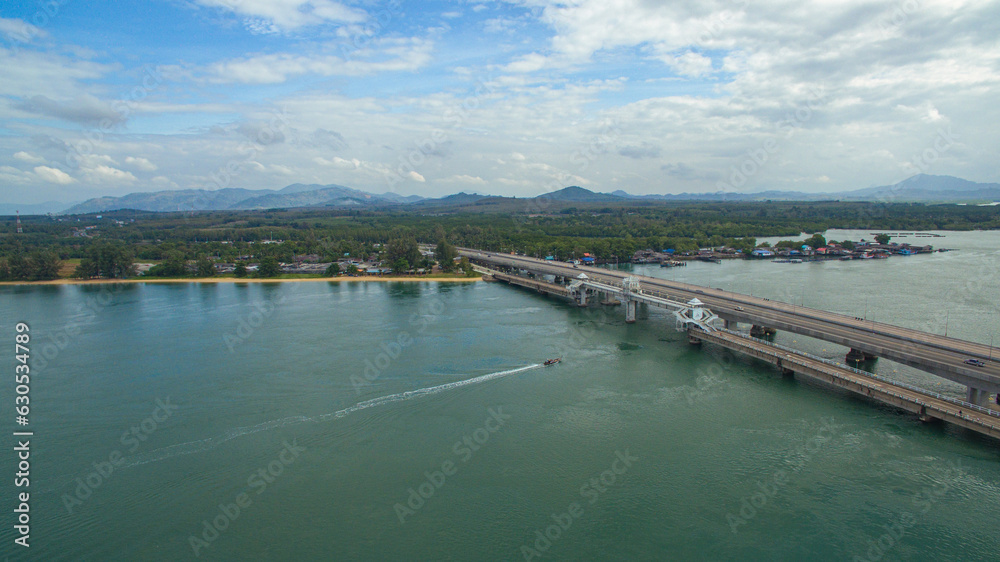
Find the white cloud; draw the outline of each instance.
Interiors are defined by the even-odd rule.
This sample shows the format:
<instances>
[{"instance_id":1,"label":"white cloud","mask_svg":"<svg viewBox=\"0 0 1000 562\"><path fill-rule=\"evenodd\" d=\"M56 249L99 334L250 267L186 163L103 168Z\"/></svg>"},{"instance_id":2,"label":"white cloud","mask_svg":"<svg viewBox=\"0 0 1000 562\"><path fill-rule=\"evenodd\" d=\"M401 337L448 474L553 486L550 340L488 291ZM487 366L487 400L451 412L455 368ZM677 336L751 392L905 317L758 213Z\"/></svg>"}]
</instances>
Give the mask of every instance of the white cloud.
<instances>
[{"instance_id":1,"label":"white cloud","mask_svg":"<svg viewBox=\"0 0 1000 562\"><path fill-rule=\"evenodd\" d=\"M520 73L530 73L540 70L550 63L550 59L542 54L536 53L532 53L519 58L505 66L505 70L509 72Z\"/></svg>"},{"instance_id":2,"label":"white cloud","mask_svg":"<svg viewBox=\"0 0 1000 562\"><path fill-rule=\"evenodd\" d=\"M154 176L150 181L159 189L175 189L180 188L178 184L170 179L164 176Z\"/></svg>"},{"instance_id":3,"label":"white cloud","mask_svg":"<svg viewBox=\"0 0 1000 562\"><path fill-rule=\"evenodd\" d=\"M251 50L222 55L209 52L189 64L167 49L148 61L170 72L165 86L129 108L142 118L96 136L93 123L143 79L132 60L103 52L97 39L80 48L50 38L23 46L17 56L0 46L0 120L9 134L0 137L0 174L12 185L28 181L41 201L82 187L59 188L59 182L80 180L92 196L127 187L137 174L157 189L205 187L229 161L240 165L227 181L230 187L279 188L290 183L338 183L378 193L394 186L423 195L485 184L505 195L532 195L573 184L641 193L718 191L717 183L766 141L777 141L778 150L740 190L791 189L837 191L897 181L912 171L912 159L932 146L940 129L950 127L960 140L924 171L999 182L1000 133L987 124L1000 121L1000 44L996 43L997 2L924 0L896 24L889 19L899 2L804 0L793 5L721 0L691 3L644 0L513 0L499 10L494 2L445 7L490 14L442 24L441 8L409 3L406 26L385 25L371 37L363 30L376 19L350 7L348 16L316 12L315 7L334 3L291 0L195 0L203 5L221 7L254 33L289 33L284 37L253 37ZM65 161L68 147L85 151L77 170L33 172L31 167ZM466 40L494 16L493 30L522 26L517 33ZM272 142L259 142L279 106L284 117ZM349 53L342 48L359 35L370 41ZM155 165L137 155L155 155ZM444 140L428 141L437 130Z\"/></svg>"},{"instance_id":4,"label":"white cloud","mask_svg":"<svg viewBox=\"0 0 1000 562\"><path fill-rule=\"evenodd\" d=\"M712 60L708 57L689 51L679 56L666 55L660 58L675 70L680 76L697 77L711 73L712 69Z\"/></svg>"},{"instance_id":5,"label":"white cloud","mask_svg":"<svg viewBox=\"0 0 1000 562\"><path fill-rule=\"evenodd\" d=\"M103 165L99 165L93 168L88 168L84 170L84 174L92 181L99 182L130 183L138 180L132 173L109 166Z\"/></svg>"},{"instance_id":6,"label":"white cloud","mask_svg":"<svg viewBox=\"0 0 1000 562\"><path fill-rule=\"evenodd\" d=\"M141 171L151 172L156 170L159 168L149 160L142 157L134 157L130 156L125 158L125 163L134 169Z\"/></svg>"},{"instance_id":7,"label":"white cloud","mask_svg":"<svg viewBox=\"0 0 1000 562\"><path fill-rule=\"evenodd\" d=\"M45 166L38 166L34 168L35 174L44 181L57 184L64 185L75 182L76 180L61 170Z\"/></svg>"},{"instance_id":8,"label":"white cloud","mask_svg":"<svg viewBox=\"0 0 1000 562\"><path fill-rule=\"evenodd\" d=\"M381 42L378 51L368 50L355 52L348 58L325 54L307 55L292 53L283 53L251 56L246 58L229 60L213 64L200 73L210 82L219 83L270 84L282 83L294 77L305 75L328 76L362 76L385 72L409 72L416 71L430 62L434 42L425 39L413 38L405 40L386 40Z\"/></svg>"},{"instance_id":9,"label":"white cloud","mask_svg":"<svg viewBox=\"0 0 1000 562\"><path fill-rule=\"evenodd\" d=\"M14 18L4 18L0 17L0 35L4 36L8 41L15 43L29 43L36 38L45 38L49 36L47 32L23 20Z\"/></svg>"},{"instance_id":10,"label":"white cloud","mask_svg":"<svg viewBox=\"0 0 1000 562\"><path fill-rule=\"evenodd\" d=\"M219 8L246 17L245 22L251 30L271 29L271 26L285 30L293 30L307 26L313 26L328 23L342 23L361 22L366 20L367 14L363 11L340 3L327 0L237 0L195 0L202 6Z\"/></svg>"},{"instance_id":11,"label":"white cloud","mask_svg":"<svg viewBox=\"0 0 1000 562\"><path fill-rule=\"evenodd\" d=\"M49 117L90 126L100 126L104 128L109 128L121 123L125 120L123 114L113 108L110 104L91 95L83 94L67 100L56 100L43 95L36 95L23 100L15 105L17 109L45 117Z\"/></svg>"},{"instance_id":12,"label":"white cloud","mask_svg":"<svg viewBox=\"0 0 1000 562\"><path fill-rule=\"evenodd\" d=\"M0 80L0 95L22 100L29 100L34 96L39 95L54 99L67 99L80 96L80 92L86 89L82 82L99 79L120 67L116 64L102 64L46 52L40 52L24 49L17 51L0 47L0 68L3 68L3 80Z\"/></svg>"},{"instance_id":13,"label":"white cloud","mask_svg":"<svg viewBox=\"0 0 1000 562\"><path fill-rule=\"evenodd\" d=\"M85 155L76 155L80 165L85 168L93 168L102 165L112 164L113 165L119 165L110 155L104 154L87 154Z\"/></svg>"},{"instance_id":14,"label":"white cloud","mask_svg":"<svg viewBox=\"0 0 1000 562\"><path fill-rule=\"evenodd\" d=\"M16 167L8 166L0 166L0 181L9 184L23 185L31 182L32 180L30 172L24 172Z\"/></svg>"},{"instance_id":15,"label":"white cloud","mask_svg":"<svg viewBox=\"0 0 1000 562\"><path fill-rule=\"evenodd\" d=\"M45 162L45 158L33 155L24 151L20 151L13 154L13 158L28 163L37 164Z\"/></svg>"},{"instance_id":16,"label":"white cloud","mask_svg":"<svg viewBox=\"0 0 1000 562\"><path fill-rule=\"evenodd\" d=\"M488 182L481 177L462 174L460 175L453 175L438 181L442 183L462 185L486 185Z\"/></svg>"}]
</instances>

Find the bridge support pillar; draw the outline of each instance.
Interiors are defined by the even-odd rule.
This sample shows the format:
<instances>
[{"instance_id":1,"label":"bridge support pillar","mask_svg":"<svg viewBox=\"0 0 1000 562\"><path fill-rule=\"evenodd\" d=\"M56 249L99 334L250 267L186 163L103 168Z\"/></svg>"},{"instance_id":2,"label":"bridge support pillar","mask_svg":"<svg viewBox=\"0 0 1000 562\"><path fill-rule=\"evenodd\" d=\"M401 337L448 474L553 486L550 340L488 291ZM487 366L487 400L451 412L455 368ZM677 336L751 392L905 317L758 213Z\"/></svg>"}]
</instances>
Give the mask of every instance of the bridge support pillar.
<instances>
[{"instance_id":1,"label":"bridge support pillar","mask_svg":"<svg viewBox=\"0 0 1000 562\"><path fill-rule=\"evenodd\" d=\"M625 302L626 310L626 323L636 323L636 314L637 302L635 301L629 300Z\"/></svg>"},{"instance_id":2,"label":"bridge support pillar","mask_svg":"<svg viewBox=\"0 0 1000 562\"><path fill-rule=\"evenodd\" d=\"M736 329L738 326L738 322L723 319L723 324L725 329Z\"/></svg>"},{"instance_id":3,"label":"bridge support pillar","mask_svg":"<svg viewBox=\"0 0 1000 562\"><path fill-rule=\"evenodd\" d=\"M966 397L966 401L970 403L985 407L988 406L989 400L989 392L984 390L979 389L972 387L968 387Z\"/></svg>"},{"instance_id":4,"label":"bridge support pillar","mask_svg":"<svg viewBox=\"0 0 1000 562\"><path fill-rule=\"evenodd\" d=\"M782 359L778 358L776 364L782 376L787 377L794 377L795 372L791 369L786 367L782 365Z\"/></svg>"},{"instance_id":5,"label":"bridge support pillar","mask_svg":"<svg viewBox=\"0 0 1000 562\"><path fill-rule=\"evenodd\" d=\"M702 340L689 334L688 337L688 343L692 345L700 346L702 344Z\"/></svg>"},{"instance_id":6,"label":"bridge support pillar","mask_svg":"<svg viewBox=\"0 0 1000 562\"><path fill-rule=\"evenodd\" d=\"M851 348L846 357L846 361L850 363L859 363L875 361L878 357L856 349Z\"/></svg>"},{"instance_id":7,"label":"bridge support pillar","mask_svg":"<svg viewBox=\"0 0 1000 562\"><path fill-rule=\"evenodd\" d=\"M933 423L941 420L932 416L926 413L926 408L922 406L918 414L918 418L921 422L926 423Z\"/></svg>"},{"instance_id":8,"label":"bridge support pillar","mask_svg":"<svg viewBox=\"0 0 1000 562\"><path fill-rule=\"evenodd\" d=\"M583 307L587 307L587 292L586 288L581 287L577 294L578 306Z\"/></svg>"}]
</instances>

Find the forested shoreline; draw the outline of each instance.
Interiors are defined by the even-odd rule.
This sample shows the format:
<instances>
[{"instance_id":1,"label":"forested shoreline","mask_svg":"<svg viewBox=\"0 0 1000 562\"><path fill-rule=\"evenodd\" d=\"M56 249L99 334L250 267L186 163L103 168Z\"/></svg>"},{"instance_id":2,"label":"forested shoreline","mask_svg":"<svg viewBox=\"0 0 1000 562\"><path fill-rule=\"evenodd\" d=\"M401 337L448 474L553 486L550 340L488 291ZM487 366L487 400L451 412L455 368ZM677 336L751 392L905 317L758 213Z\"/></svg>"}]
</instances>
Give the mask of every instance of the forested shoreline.
<instances>
[{"instance_id":1,"label":"forested shoreline","mask_svg":"<svg viewBox=\"0 0 1000 562\"><path fill-rule=\"evenodd\" d=\"M1000 208L979 206L821 202L742 202L738 203L677 203L657 205L575 205L547 209L543 212L500 213L460 211L431 213L393 209L371 210L318 209L179 213L156 213L128 210L86 215L21 217L23 232L18 234L13 216L0 220L0 280L42 280L70 276L82 278L118 278L134 276L133 262L157 263L149 274L162 276L211 275L215 264L263 264L273 275L275 262L292 262L298 256L314 256L320 261L336 262L346 256L419 266L413 252L414 244L452 245L570 259L589 253L601 260L625 260L637 250L671 248L681 252L726 245L749 253L759 237L786 237L792 239L833 228L890 230L953 230L1000 229Z\"/></svg>"}]
</instances>

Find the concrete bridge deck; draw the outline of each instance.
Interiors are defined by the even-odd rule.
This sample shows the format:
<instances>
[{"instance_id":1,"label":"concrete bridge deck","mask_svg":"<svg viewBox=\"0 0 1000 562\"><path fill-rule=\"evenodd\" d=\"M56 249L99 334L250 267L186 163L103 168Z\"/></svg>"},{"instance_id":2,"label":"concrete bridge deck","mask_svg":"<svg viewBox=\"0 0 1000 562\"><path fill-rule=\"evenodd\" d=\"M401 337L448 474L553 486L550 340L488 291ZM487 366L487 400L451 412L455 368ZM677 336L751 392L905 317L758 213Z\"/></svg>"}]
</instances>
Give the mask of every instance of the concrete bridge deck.
<instances>
[{"instance_id":1,"label":"concrete bridge deck","mask_svg":"<svg viewBox=\"0 0 1000 562\"><path fill-rule=\"evenodd\" d=\"M534 289L540 292L554 294L569 298L571 293L565 286L532 279L490 271L483 271L486 275L491 275L495 280L527 288Z\"/></svg>"},{"instance_id":2,"label":"concrete bridge deck","mask_svg":"<svg viewBox=\"0 0 1000 562\"><path fill-rule=\"evenodd\" d=\"M1000 440L1000 412L981 407L912 386L894 382L860 370L836 364L827 360L730 331L724 330L709 332L694 329L689 331L689 336L745 354L775 365L782 369L812 378L918 415L925 421L941 420Z\"/></svg>"},{"instance_id":3,"label":"concrete bridge deck","mask_svg":"<svg viewBox=\"0 0 1000 562\"><path fill-rule=\"evenodd\" d=\"M683 302L696 297L723 319L780 329L827 341L914 367L970 387L970 401L983 404L988 394L1000 392L1000 362L992 358L993 351L989 346L898 326L858 319L840 314L716 289L638 275L643 293ZM573 278L582 273L597 281L620 285L630 274L599 268L573 265L525 257L461 248L459 254L491 267L526 271L536 274ZM964 364L967 358L976 358L985 362L984 368Z\"/></svg>"}]
</instances>

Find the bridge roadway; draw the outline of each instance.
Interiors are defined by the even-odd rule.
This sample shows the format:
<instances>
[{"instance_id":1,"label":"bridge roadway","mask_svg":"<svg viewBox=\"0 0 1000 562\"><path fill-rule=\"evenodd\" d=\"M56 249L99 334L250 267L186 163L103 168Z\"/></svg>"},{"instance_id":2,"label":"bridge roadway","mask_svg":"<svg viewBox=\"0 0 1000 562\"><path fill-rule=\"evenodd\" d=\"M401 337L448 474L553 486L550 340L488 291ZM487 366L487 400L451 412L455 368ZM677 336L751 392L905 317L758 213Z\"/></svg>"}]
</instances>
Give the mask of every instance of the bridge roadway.
<instances>
[{"instance_id":1,"label":"bridge roadway","mask_svg":"<svg viewBox=\"0 0 1000 562\"><path fill-rule=\"evenodd\" d=\"M977 406L922 389L884 379L870 373L836 364L830 361L727 330L709 332L693 329L688 332L692 337L761 359L784 369L902 409L918 415L925 421L942 420L1000 440L1000 412Z\"/></svg>"},{"instance_id":2,"label":"bridge roadway","mask_svg":"<svg viewBox=\"0 0 1000 562\"><path fill-rule=\"evenodd\" d=\"M1000 393L1000 362L991 359L992 351L989 346L902 327L855 318L840 314L717 289L638 275L643 292L678 300L688 300L696 297L723 319L774 328L812 337L848 347L914 367L969 387L969 402L985 404L989 393ZM459 253L481 263L495 267L519 269L539 274L573 278L584 272L590 279L618 285L631 274L600 268L574 265L519 256L461 248ZM966 366L964 359L977 358L986 363L985 367Z\"/></svg>"}]
</instances>

